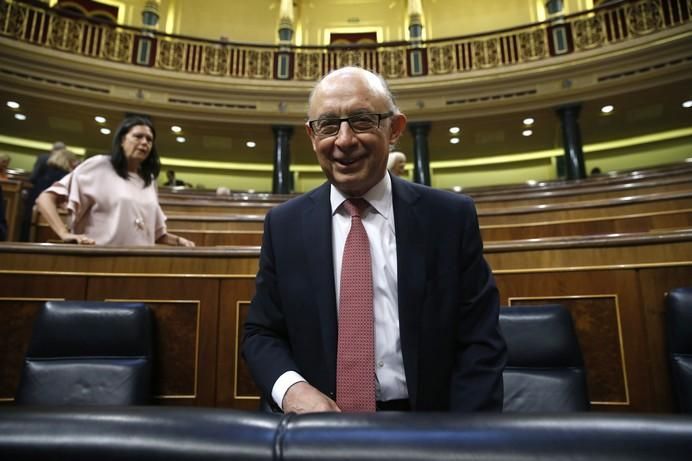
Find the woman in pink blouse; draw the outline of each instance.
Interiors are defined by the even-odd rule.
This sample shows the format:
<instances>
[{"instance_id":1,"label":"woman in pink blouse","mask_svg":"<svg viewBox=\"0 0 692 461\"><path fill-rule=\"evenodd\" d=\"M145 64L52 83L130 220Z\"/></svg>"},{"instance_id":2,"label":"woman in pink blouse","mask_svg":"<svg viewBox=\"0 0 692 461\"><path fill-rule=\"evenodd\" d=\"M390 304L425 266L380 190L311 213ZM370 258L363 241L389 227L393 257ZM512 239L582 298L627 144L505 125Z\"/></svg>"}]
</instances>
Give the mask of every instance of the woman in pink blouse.
<instances>
[{"instance_id":1,"label":"woman in pink blouse","mask_svg":"<svg viewBox=\"0 0 692 461\"><path fill-rule=\"evenodd\" d=\"M167 232L165 223L166 219L159 205L156 184L161 165L155 145L155 131L151 121L144 117L132 116L125 119L116 131L110 155L98 155L85 160L69 174L42 193L36 201L39 210L55 233L64 241L86 244L136 246L160 244L194 247L194 242ZM71 214L71 225L66 227L59 215L57 207L64 204Z\"/></svg>"}]
</instances>

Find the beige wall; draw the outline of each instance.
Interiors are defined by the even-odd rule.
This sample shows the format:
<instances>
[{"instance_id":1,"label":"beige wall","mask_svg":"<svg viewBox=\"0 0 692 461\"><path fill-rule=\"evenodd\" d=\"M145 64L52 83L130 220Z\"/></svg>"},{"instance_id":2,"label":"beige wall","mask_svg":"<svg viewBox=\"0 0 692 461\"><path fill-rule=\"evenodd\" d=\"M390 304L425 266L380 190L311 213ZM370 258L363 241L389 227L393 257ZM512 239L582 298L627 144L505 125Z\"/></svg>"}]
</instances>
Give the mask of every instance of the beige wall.
<instances>
[{"instance_id":1,"label":"beige wall","mask_svg":"<svg viewBox=\"0 0 692 461\"><path fill-rule=\"evenodd\" d=\"M233 41L273 44L278 43L279 0L159 0L160 16L159 31L217 40L223 36ZM349 32L376 31L380 41L395 41L408 39L407 0L295 0L295 43L301 45L321 45L327 43L328 32ZM546 19L543 7L544 0L422 0L424 28L423 32L425 39L451 37L508 28ZM100 0L105 3L119 7L121 22L137 27L141 27L141 13L146 0ZM565 15L592 8L593 0L565 0Z\"/></svg>"},{"instance_id":2,"label":"beige wall","mask_svg":"<svg viewBox=\"0 0 692 461\"><path fill-rule=\"evenodd\" d=\"M300 7L296 16L297 27L296 34L296 43L304 45L320 45L328 43L328 32L346 33L353 32L378 32L378 41L394 41L401 40L407 37L406 24L406 2L402 0L385 1L377 0L322 0L300 2Z\"/></svg>"}]
</instances>

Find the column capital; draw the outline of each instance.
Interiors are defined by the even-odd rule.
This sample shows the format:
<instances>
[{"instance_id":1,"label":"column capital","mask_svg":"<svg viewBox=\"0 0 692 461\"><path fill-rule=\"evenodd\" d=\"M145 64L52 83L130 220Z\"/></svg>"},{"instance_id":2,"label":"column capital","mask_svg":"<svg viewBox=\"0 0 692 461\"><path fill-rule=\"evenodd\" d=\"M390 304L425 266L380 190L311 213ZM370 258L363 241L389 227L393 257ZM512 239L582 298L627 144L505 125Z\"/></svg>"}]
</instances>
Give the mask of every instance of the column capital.
<instances>
[{"instance_id":1,"label":"column capital","mask_svg":"<svg viewBox=\"0 0 692 461\"><path fill-rule=\"evenodd\" d=\"M558 114L568 113L572 113L576 115L578 115L580 112L582 105L580 102L572 102L574 103L569 103L556 107L555 109Z\"/></svg>"},{"instance_id":2,"label":"column capital","mask_svg":"<svg viewBox=\"0 0 692 461\"><path fill-rule=\"evenodd\" d=\"M286 135L289 137L291 137L293 133L294 129L294 127L290 125L272 125L272 130L275 135Z\"/></svg>"},{"instance_id":3,"label":"column capital","mask_svg":"<svg viewBox=\"0 0 692 461\"><path fill-rule=\"evenodd\" d=\"M414 134L419 134L426 135L430 131L431 127L431 122L412 122L407 124L410 131Z\"/></svg>"}]
</instances>

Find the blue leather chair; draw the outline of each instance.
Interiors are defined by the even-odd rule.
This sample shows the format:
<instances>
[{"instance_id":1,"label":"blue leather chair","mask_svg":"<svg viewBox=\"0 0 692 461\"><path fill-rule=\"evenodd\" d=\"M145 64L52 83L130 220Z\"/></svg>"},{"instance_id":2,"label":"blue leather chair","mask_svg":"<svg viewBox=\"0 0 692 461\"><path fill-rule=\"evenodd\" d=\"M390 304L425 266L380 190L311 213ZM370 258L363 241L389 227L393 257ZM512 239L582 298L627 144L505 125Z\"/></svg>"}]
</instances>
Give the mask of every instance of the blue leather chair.
<instances>
[{"instance_id":1,"label":"blue leather chair","mask_svg":"<svg viewBox=\"0 0 692 461\"><path fill-rule=\"evenodd\" d=\"M550 305L507 307L501 308L499 322L508 347L508 362L503 374L504 382L504 412L563 412L586 411L590 408L587 390L586 377L581 351L570 314L562 305Z\"/></svg>"},{"instance_id":2,"label":"blue leather chair","mask_svg":"<svg viewBox=\"0 0 692 461\"><path fill-rule=\"evenodd\" d=\"M15 403L21 405L139 405L149 403L151 399L152 351L152 314L146 304L80 301L46 302L34 323L31 341L26 355Z\"/></svg>"},{"instance_id":3,"label":"blue leather chair","mask_svg":"<svg viewBox=\"0 0 692 461\"><path fill-rule=\"evenodd\" d=\"M673 391L673 398L678 411L684 413L692 413L692 287L671 289L665 296L666 312L666 331L668 350L668 357L671 374L671 380Z\"/></svg>"}]
</instances>

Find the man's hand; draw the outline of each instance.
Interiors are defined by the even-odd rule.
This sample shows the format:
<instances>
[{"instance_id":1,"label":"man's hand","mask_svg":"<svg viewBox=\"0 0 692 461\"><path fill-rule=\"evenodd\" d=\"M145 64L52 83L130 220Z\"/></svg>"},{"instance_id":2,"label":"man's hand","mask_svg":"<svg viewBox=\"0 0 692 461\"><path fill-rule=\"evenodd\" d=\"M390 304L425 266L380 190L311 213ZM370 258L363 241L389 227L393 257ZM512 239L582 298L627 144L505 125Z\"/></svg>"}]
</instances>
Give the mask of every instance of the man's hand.
<instances>
[{"instance_id":1,"label":"man's hand","mask_svg":"<svg viewBox=\"0 0 692 461\"><path fill-rule=\"evenodd\" d=\"M283 397L283 412L288 413L292 412L297 413L326 412L339 412L341 411L334 401L311 385L304 381L301 381L291 386Z\"/></svg>"}]
</instances>

